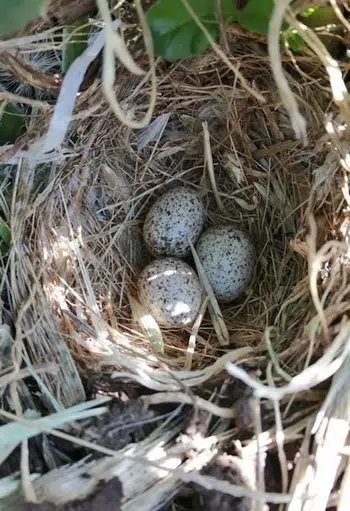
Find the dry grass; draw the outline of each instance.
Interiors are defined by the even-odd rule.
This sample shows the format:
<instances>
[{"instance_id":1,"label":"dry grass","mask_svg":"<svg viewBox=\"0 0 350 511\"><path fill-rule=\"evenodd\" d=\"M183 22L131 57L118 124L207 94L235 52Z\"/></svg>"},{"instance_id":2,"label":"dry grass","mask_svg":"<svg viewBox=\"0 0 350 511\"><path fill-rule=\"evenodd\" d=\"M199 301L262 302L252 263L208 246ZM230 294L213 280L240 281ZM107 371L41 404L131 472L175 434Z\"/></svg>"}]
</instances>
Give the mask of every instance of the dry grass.
<instances>
[{"instance_id":1,"label":"dry grass","mask_svg":"<svg viewBox=\"0 0 350 511\"><path fill-rule=\"evenodd\" d=\"M262 460L255 490L220 482L219 487L228 494L254 497L261 507L264 501L284 504L287 511L326 509L329 497L344 511L349 487L348 458L340 455L347 441L350 411L348 381L350 287L349 283L347 186L337 156L347 154L347 144L338 129L325 131L325 112L332 111L328 78L313 55L292 60L286 53L282 58L286 78L308 126L308 147L295 140L289 117L281 104L265 47L251 37L230 31L227 35L230 61L265 102L260 104L215 51L173 64L156 62L157 96L152 126L136 132L115 119L97 81L81 94L69 134L70 157L59 163L41 168L26 165L18 166L12 202L5 215L12 229L13 242L7 267L3 271L3 284L10 292L10 307L16 325L12 363L7 369L15 412L19 417L28 403L22 399L13 374L19 375L22 360L31 364L45 405L51 410L68 407L85 399L81 378L110 376L135 381L159 393L144 397L144 403L186 403L222 419L212 434L198 441L196 458L183 460L189 443L176 447L181 429L177 420L142 443L139 459L126 462L134 448L118 451L119 466L113 458L82 467L94 476L117 474L127 486L127 470L142 469L135 479L144 483L137 496L128 486L125 495L125 509L150 509L154 509L179 490L180 481L198 483L210 489L211 477L197 474L226 439L243 440L242 454ZM191 330L161 329L165 353L157 353L133 316L128 296L136 297L137 276L149 259L142 242L142 223L148 208L162 192L180 183L198 189L206 206L206 226L232 224L248 230L257 250L258 258L254 279L244 296L221 310L230 345L224 346L217 334L215 318L207 311ZM241 438L238 426L223 421L237 415L235 408L222 406L212 389L214 383L228 396L226 369L254 390L250 403L255 431ZM115 90L121 110L132 123L147 113L153 87L119 68ZM263 487L263 454L276 448L282 476L277 493ZM299 454L291 480L285 450L290 444ZM158 460L163 470L144 481L143 466ZM56 471L38 480L34 486L40 498L47 480L58 477ZM161 458L152 457L160 438L165 439ZM313 455L318 463L310 477ZM335 374L331 387L322 383ZM342 491L335 493L343 472ZM100 448L106 456L117 453ZM146 61L140 56L138 64L143 67ZM312 498L304 503L305 491Z\"/></svg>"},{"instance_id":2,"label":"dry grass","mask_svg":"<svg viewBox=\"0 0 350 511\"><path fill-rule=\"evenodd\" d=\"M206 226L231 223L249 230L259 257L254 283L240 302L222 308L230 342L235 346L264 347L264 333L267 326L273 326L278 336L278 351L284 353L293 350L300 354L299 364L286 368L292 373L302 367L305 352L293 340L308 341L302 329L314 312L305 280L307 261L297 251L305 240L306 212L311 192L312 149L305 150L293 138L288 119L275 100L276 93L263 51L256 51L245 72L265 95L267 106L260 107L241 87L232 88L232 75L216 56L209 54L187 62L158 67L158 102L155 115L169 115L161 129L134 134L121 125L100 105L101 114L76 125L74 154L54 177L56 185L39 211L40 252L53 259L43 261L49 272L43 274L44 288L59 307L63 329L68 336L78 335L80 347L74 340L76 356L80 361L91 344L99 343L86 332L89 328L116 347L120 336L131 351L136 347L146 355L153 350L132 322L127 295L134 294L138 271L146 262L141 236L143 218L150 205L165 190L179 183L191 186L200 191L207 209ZM210 316L206 315L198 332L192 368L202 368L213 362L218 355L218 345ZM312 88L306 83L297 85L295 92L303 99L310 126L310 137L320 135L324 95L315 95ZM165 354L163 359L171 368L183 368L190 331L164 331ZM224 208L217 207L211 181L205 168L203 122L209 125L216 189ZM148 91L144 88L131 99L127 97L122 100L129 112L142 110L147 103ZM121 99L135 84L125 76L125 85L117 91ZM137 140L147 138L147 132L153 139L139 151ZM294 296L303 292L303 301L298 297L299 307L293 307ZM244 63L244 57L235 43L235 55ZM54 296L61 285L61 294Z\"/></svg>"}]
</instances>

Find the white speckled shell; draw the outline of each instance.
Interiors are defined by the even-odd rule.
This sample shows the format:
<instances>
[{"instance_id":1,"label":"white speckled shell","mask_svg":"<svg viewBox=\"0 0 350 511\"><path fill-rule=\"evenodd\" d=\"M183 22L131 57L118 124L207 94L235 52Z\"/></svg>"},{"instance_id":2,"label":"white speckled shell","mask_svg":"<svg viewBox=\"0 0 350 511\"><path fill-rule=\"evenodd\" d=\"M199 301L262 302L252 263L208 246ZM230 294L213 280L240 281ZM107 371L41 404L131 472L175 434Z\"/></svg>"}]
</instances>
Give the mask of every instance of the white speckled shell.
<instances>
[{"instance_id":1,"label":"white speckled shell","mask_svg":"<svg viewBox=\"0 0 350 511\"><path fill-rule=\"evenodd\" d=\"M181 260L174 258L163 258L154 261L147 266L141 273L138 283L139 298L141 303L160 324L183 326L193 323L198 313L201 300L201 286L198 278L193 269L187 264Z\"/></svg>"},{"instance_id":2,"label":"white speckled shell","mask_svg":"<svg viewBox=\"0 0 350 511\"><path fill-rule=\"evenodd\" d=\"M177 187L167 192L158 199L151 208L146 217L143 231L144 235L144 239L150 252L155 256L167 256L184 257L190 253L190 247L188 239L195 244L203 228L204 216L204 206L198 194L190 188L186 187Z\"/></svg>"},{"instance_id":3,"label":"white speckled shell","mask_svg":"<svg viewBox=\"0 0 350 511\"><path fill-rule=\"evenodd\" d=\"M209 229L203 233L198 242L196 250L203 267L218 301L224 303L228 303L238 297L245 289L252 277L254 269L255 257L255 249L247 234L232 226L222 226Z\"/></svg>"}]
</instances>

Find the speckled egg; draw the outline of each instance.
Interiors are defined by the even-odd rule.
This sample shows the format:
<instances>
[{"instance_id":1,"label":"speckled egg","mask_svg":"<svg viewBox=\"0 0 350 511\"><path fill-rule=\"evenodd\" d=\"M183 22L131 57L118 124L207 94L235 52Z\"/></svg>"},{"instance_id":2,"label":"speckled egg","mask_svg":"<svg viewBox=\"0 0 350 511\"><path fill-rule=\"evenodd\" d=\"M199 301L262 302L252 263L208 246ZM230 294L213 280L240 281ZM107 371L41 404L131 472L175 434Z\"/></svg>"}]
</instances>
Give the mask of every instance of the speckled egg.
<instances>
[{"instance_id":1,"label":"speckled egg","mask_svg":"<svg viewBox=\"0 0 350 511\"><path fill-rule=\"evenodd\" d=\"M173 326L183 326L190 325L195 319L199 310L201 299L201 286L198 277L192 268L187 264L181 260L174 258L161 258L150 263L141 273L138 284L139 298L141 303L150 313L158 323Z\"/></svg>"},{"instance_id":2,"label":"speckled egg","mask_svg":"<svg viewBox=\"0 0 350 511\"><path fill-rule=\"evenodd\" d=\"M232 226L212 227L203 233L198 242L196 249L199 258L218 301L223 303L227 303L238 297L245 289L252 277L254 269L255 259L255 249L250 239L246 233Z\"/></svg>"},{"instance_id":3,"label":"speckled egg","mask_svg":"<svg viewBox=\"0 0 350 511\"><path fill-rule=\"evenodd\" d=\"M184 257L190 253L190 246L188 240L195 244L203 228L204 216L204 206L198 193L190 188L186 187L178 187L169 191L160 197L154 204L149 211L146 217L143 231L144 235L144 239L150 252L155 256L167 256Z\"/></svg>"}]
</instances>

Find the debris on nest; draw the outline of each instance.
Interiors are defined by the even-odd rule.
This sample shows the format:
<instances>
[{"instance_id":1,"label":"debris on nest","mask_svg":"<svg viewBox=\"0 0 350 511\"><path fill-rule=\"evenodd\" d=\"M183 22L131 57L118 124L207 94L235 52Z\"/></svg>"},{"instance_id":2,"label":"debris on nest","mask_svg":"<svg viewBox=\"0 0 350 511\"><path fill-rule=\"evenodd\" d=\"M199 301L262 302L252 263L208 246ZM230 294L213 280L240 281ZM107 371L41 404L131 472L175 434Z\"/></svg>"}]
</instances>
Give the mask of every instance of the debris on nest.
<instances>
[{"instance_id":1,"label":"debris on nest","mask_svg":"<svg viewBox=\"0 0 350 511\"><path fill-rule=\"evenodd\" d=\"M254 490L255 488L255 474L256 468L253 463L243 460L236 456L232 456L225 454L221 454L216 457L206 466L202 469L201 473L221 480L230 482L233 485ZM236 511L253 511L253 501L248 497L237 497L225 494L214 489L209 490L197 488L196 503L194 509L199 510L213 511L219 509L223 511L235 510Z\"/></svg>"},{"instance_id":2,"label":"debris on nest","mask_svg":"<svg viewBox=\"0 0 350 511\"><path fill-rule=\"evenodd\" d=\"M58 505L47 503L36 504L34 503L28 503L24 504L18 508L18 511L99 511L103 509L105 511L120 511L122 498L123 497L122 486L118 478L115 477L106 483L101 481L96 489L89 496L84 499L74 501L66 504Z\"/></svg>"}]
</instances>

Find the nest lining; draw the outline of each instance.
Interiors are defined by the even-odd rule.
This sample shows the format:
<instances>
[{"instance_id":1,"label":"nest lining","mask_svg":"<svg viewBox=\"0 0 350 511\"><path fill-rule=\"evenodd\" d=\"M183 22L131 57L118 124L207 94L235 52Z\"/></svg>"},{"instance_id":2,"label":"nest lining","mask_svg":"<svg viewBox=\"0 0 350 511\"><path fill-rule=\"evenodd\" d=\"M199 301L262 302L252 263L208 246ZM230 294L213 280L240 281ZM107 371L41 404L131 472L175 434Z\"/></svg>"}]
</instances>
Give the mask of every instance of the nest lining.
<instances>
[{"instance_id":1,"label":"nest lining","mask_svg":"<svg viewBox=\"0 0 350 511\"><path fill-rule=\"evenodd\" d=\"M305 362L305 349L309 341L306 326L315 313L308 288L306 250L307 211L312 191L312 173L319 157L313 147L305 149L294 139L288 118L276 100L277 92L263 53L254 47L255 57L245 69L248 78L253 76L257 88L265 92L267 103L262 107L237 86L232 89L233 77L215 55L210 54L170 66L163 63L159 68L159 98L156 115L167 116L161 131L133 133L118 123L112 114L105 111L103 100L97 91L101 113L76 123L70 137L74 145L74 154L62 165L56 166L34 202L32 221L38 228L29 241L29 253L38 255L37 263L42 267L41 286L57 322L57 330L63 341L69 345L81 369L96 368L120 349L130 356L148 359L154 367L166 363L172 369L183 369L190 330L162 329L165 346L164 356L157 355L132 317L128 296L136 294L137 275L150 259L142 241L142 223L147 211L156 198L166 190L179 184L191 186L201 193L206 209L206 226L232 224L248 230L259 255L255 278L245 295L222 309L232 348L248 346L260 353L264 353L266 330L288 375L296 374ZM296 94L305 108L304 114L309 122L311 139L319 137L325 99L323 91L319 95L305 79L296 80L296 71L292 68L289 78ZM198 331L192 369L201 369L213 363L225 350L218 341L210 315L206 314ZM217 206L204 161L203 122L209 126L216 184L223 206L222 211ZM133 102L125 100L123 106L131 111L142 110L147 102L147 90L141 90ZM329 218L329 205L318 202L312 206L320 219ZM136 80L120 76L126 90L132 90ZM331 206L339 210L336 200ZM82 94L81 111L85 109ZM238 56L244 64L245 56Z\"/></svg>"}]
</instances>

